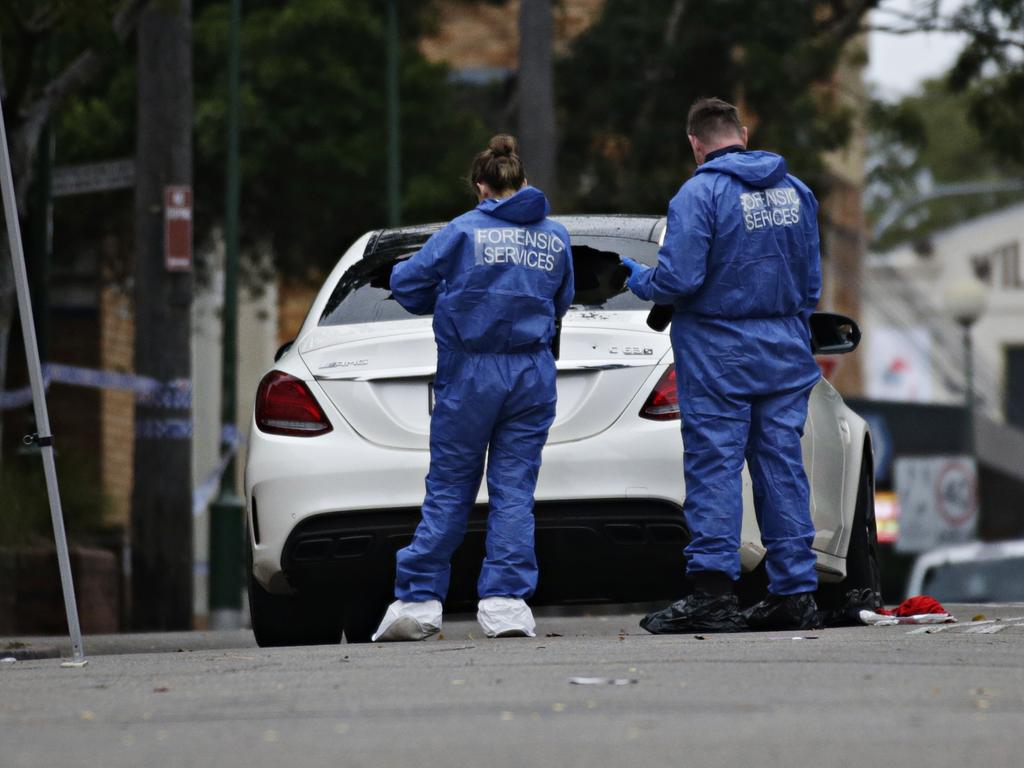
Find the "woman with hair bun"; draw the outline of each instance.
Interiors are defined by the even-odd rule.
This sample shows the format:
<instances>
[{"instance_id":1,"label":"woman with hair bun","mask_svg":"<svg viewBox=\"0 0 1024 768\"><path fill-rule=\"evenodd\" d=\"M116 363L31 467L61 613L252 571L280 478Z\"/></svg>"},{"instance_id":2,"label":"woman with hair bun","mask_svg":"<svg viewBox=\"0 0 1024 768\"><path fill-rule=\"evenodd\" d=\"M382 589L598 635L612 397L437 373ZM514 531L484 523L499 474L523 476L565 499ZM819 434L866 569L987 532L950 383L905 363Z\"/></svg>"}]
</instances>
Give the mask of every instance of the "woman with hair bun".
<instances>
[{"instance_id":1,"label":"woman with hair bun","mask_svg":"<svg viewBox=\"0 0 1024 768\"><path fill-rule=\"evenodd\" d=\"M478 620L489 637L534 636L535 622L526 600L533 595L537 583L533 507L542 449L555 414L556 376L552 346L556 321L569 309L574 293L570 240L565 227L548 219L549 205L541 190L528 186L514 137L501 133L473 159L469 179L479 204L434 234L417 254L394 267L389 285L395 299L412 314L432 314L438 354L430 432L430 464L421 521L410 544L398 552L395 597L374 637L373 641L418 640L439 632L450 576L450 559L461 541L486 468L490 504L485 557L478 582Z\"/></svg>"}]
</instances>

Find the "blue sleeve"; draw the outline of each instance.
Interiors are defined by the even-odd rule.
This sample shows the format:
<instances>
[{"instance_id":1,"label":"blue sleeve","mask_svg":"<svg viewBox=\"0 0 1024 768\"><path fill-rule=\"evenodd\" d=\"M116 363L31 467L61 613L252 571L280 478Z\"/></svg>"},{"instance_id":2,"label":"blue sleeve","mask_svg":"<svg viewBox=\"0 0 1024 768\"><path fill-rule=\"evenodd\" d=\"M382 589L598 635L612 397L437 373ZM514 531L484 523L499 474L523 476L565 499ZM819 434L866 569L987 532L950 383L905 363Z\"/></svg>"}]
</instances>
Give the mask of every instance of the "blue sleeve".
<instances>
[{"instance_id":1,"label":"blue sleeve","mask_svg":"<svg viewBox=\"0 0 1024 768\"><path fill-rule=\"evenodd\" d=\"M395 265L390 278L390 289L396 301L409 312L419 315L428 315L433 312L442 284L448 276L452 260L457 255L460 233L456 228L449 225L430 237L421 249L410 258Z\"/></svg>"},{"instance_id":2,"label":"blue sleeve","mask_svg":"<svg viewBox=\"0 0 1024 768\"><path fill-rule=\"evenodd\" d=\"M801 315L805 322L809 322L810 315L816 310L822 291L822 278L820 244L820 237L817 219L818 207L817 202L814 197L810 195L812 214L809 220L810 229L807 248L807 257L809 261L808 284L808 289Z\"/></svg>"},{"instance_id":3,"label":"blue sleeve","mask_svg":"<svg viewBox=\"0 0 1024 768\"><path fill-rule=\"evenodd\" d=\"M555 298L555 307L556 317L563 317L567 312L573 301L575 292L574 269L571 247L568 236L564 237L565 247L565 265L563 279Z\"/></svg>"},{"instance_id":4,"label":"blue sleeve","mask_svg":"<svg viewBox=\"0 0 1024 768\"><path fill-rule=\"evenodd\" d=\"M712 209L711 190L706 185L687 183L670 203L664 242L658 253L658 264L638 276L631 287L639 298L661 304L673 304L679 299L692 295L702 286L706 276L709 251L714 229L714 213Z\"/></svg>"}]
</instances>

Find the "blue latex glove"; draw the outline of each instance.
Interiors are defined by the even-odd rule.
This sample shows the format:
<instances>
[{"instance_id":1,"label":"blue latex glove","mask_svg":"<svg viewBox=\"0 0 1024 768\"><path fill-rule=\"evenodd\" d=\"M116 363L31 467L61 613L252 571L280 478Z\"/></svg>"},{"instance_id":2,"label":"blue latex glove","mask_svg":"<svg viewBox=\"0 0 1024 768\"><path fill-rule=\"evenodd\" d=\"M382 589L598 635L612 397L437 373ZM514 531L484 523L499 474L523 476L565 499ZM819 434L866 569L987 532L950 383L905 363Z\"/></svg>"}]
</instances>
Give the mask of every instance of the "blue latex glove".
<instances>
[{"instance_id":1,"label":"blue latex glove","mask_svg":"<svg viewBox=\"0 0 1024 768\"><path fill-rule=\"evenodd\" d=\"M627 281L627 287L636 294L635 282L643 273L651 268L627 257L622 257L620 262L630 270L630 276Z\"/></svg>"}]
</instances>

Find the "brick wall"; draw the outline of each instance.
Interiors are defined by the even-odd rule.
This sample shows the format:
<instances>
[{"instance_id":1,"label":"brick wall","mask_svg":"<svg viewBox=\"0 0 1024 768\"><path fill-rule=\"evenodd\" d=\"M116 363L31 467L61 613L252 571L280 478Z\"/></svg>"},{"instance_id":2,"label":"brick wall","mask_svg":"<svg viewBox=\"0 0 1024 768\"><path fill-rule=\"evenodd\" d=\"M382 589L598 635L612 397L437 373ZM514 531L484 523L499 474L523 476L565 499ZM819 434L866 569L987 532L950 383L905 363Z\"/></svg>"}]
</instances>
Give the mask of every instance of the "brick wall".
<instances>
[{"instance_id":1,"label":"brick wall","mask_svg":"<svg viewBox=\"0 0 1024 768\"><path fill-rule=\"evenodd\" d=\"M517 69L519 1L515 0L499 5L484 3L467 3L456 0L444 0L437 4L438 14L437 33L421 41L421 52L432 62L444 61L455 69L488 68L503 68L512 70ZM554 14L556 54L560 55L566 52L572 40L597 19L604 5L604 0L564 0L555 4Z\"/></svg>"},{"instance_id":2,"label":"brick wall","mask_svg":"<svg viewBox=\"0 0 1024 768\"><path fill-rule=\"evenodd\" d=\"M100 397L101 484L109 503L107 514L107 522L129 526L133 477L134 424L134 393L116 390L101 390ZM106 286L100 290L100 369L121 372L131 372L133 368L134 318L131 297L119 286Z\"/></svg>"}]
</instances>

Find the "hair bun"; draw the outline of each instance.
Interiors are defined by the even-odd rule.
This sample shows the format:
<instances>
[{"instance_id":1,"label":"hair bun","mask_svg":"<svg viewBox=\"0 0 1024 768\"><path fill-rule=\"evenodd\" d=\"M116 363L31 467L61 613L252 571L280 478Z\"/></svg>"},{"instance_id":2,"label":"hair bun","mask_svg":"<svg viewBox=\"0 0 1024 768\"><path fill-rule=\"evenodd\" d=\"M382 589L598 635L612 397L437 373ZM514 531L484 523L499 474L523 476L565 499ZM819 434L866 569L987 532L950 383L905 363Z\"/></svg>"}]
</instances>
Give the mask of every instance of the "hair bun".
<instances>
[{"instance_id":1,"label":"hair bun","mask_svg":"<svg viewBox=\"0 0 1024 768\"><path fill-rule=\"evenodd\" d=\"M491 138L488 145L488 149L496 156L511 156L517 154L517 143L515 138L508 134L498 134Z\"/></svg>"}]
</instances>

